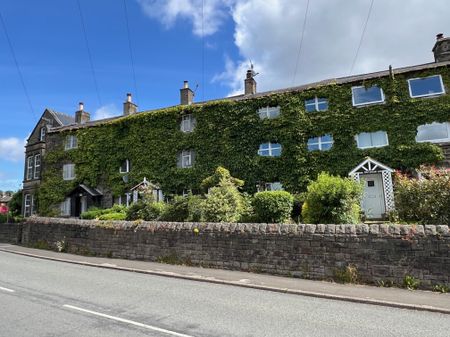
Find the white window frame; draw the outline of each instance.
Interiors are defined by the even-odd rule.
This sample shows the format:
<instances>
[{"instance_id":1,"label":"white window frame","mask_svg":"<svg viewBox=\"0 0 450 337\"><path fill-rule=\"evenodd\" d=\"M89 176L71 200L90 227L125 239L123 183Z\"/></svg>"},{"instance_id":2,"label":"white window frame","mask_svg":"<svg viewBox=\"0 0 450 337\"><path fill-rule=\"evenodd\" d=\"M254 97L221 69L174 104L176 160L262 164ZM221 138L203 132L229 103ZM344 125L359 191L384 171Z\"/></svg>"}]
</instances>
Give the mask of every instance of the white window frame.
<instances>
[{"instance_id":1,"label":"white window frame","mask_svg":"<svg viewBox=\"0 0 450 337\"><path fill-rule=\"evenodd\" d=\"M325 111L329 110L328 109L329 102L328 99L323 97L319 97L315 96L314 98L305 100L305 107L306 112L314 112L312 111L308 111L306 108L308 106L314 106L314 111L316 112ZM327 109L324 110L320 110L319 107L319 99L327 100L326 101L327 105ZM311 100L315 100L314 101L313 103L308 103L306 102Z\"/></svg>"},{"instance_id":2,"label":"white window frame","mask_svg":"<svg viewBox=\"0 0 450 337\"><path fill-rule=\"evenodd\" d=\"M129 173L130 171L130 161L127 159L121 164L125 163L126 169L124 172L122 169L122 165L120 165L119 169L119 173L124 174Z\"/></svg>"},{"instance_id":3,"label":"white window frame","mask_svg":"<svg viewBox=\"0 0 450 337\"><path fill-rule=\"evenodd\" d=\"M314 137L310 137L307 142L307 148L309 152L320 151L327 151L331 150L334 144L334 140L333 135L329 134L327 134L323 135ZM331 141L322 141L322 138L327 135L328 135L331 137ZM313 149L309 149L308 145L318 145L319 148L317 149L311 150ZM313 143L309 143L309 139L313 139L311 138L318 138L318 141ZM322 147L326 144L331 144L331 147L327 149L323 149Z\"/></svg>"},{"instance_id":4,"label":"white window frame","mask_svg":"<svg viewBox=\"0 0 450 337\"><path fill-rule=\"evenodd\" d=\"M278 156L281 156L282 152L282 145L279 143L265 142L267 143L262 143L261 142L260 147L258 150L258 155L265 157L278 157L273 154L274 150L278 149L279 147L280 151L280 155ZM266 149L261 149L261 146L264 144L268 144L268 148ZM266 151L268 150L269 151L269 155L262 155L261 152Z\"/></svg>"},{"instance_id":5,"label":"white window frame","mask_svg":"<svg viewBox=\"0 0 450 337\"><path fill-rule=\"evenodd\" d=\"M181 167L184 168L191 168L193 164L192 161L192 150L183 150L181 154ZM187 160L188 164L185 164L185 157Z\"/></svg>"},{"instance_id":6,"label":"white window frame","mask_svg":"<svg viewBox=\"0 0 450 337\"><path fill-rule=\"evenodd\" d=\"M379 131L369 132L362 132L356 135L355 134L355 138L357 145L358 148L361 149L377 148L384 147L389 145L388 134L386 131L382 130L377 130ZM374 146L373 145L364 147L361 147L359 144L359 136L362 134L369 134L371 139L371 143L373 143L372 139L372 135L378 132L383 132L385 136L386 143L382 145L378 145Z\"/></svg>"},{"instance_id":7,"label":"white window frame","mask_svg":"<svg viewBox=\"0 0 450 337\"><path fill-rule=\"evenodd\" d=\"M24 199L24 216L27 217L31 215L31 198L31 194L25 194Z\"/></svg>"},{"instance_id":8,"label":"white window frame","mask_svg":"<svg viewBox=\"0 0 450 337\"><path fill-rule=\"evenodd\" d=\"M38 179L40 178L41 170L41 154L36 154L34 157L34 176L33 174L34 179Z\"/></svg>"},{"instance_id":9,"label":"white window frame","mask_svg":"<svg viewBox=\"0 0 450 337\"><path fill-rule=\"evenodd\" d=\"M77 136L75 135L68 135L66 138L65 146L65 150L69 150L77 148L78 146Z\"/></svg>"},{"instance_id":10,"label":"white window frame","mask_svg":"<svg viewBox=\"0 0 450 337\"><path fill-rule=\"evenodd\" d=\"M66 198L62 203L61 201L60 207L61 215L64 216L70 216L71 214L71 198Z\"/></svg>"},{"instance_id":11,"label":"white window frame","mask_svg":"<svg viewBox=\"0 0 450 337\"><path fill-rule=\"evenodd\" d=\"M374 85L370 87L360 86L354 86L350 89L352 89L352 105L355 107L359 106L363 106L375 104L384 103L385 101L385 97L384 92L382 88L376 85ZM363 88L367 90L368 89L373 87L376 87L380 89L381 95L381 100L361 103L356 104L355 102L355 98L354 91L356 89Z\"/></svg>"},{"instance_id":12,"label":"white window frame","mask_svg":"<svg viewBox=\"0 0 450 337\"><path fill-rule=\"evenodd\" d=\"M281 109L280 106L267 106L258 109L258 114L261 120L262 119L274 119L279 117L281 113ZM275 116L271 116L272 111L273 112L275 112Z\"/></svg>"},{"instance_id":13,"label":"white window frame","mask_svg":"<svg viewBox=\"0 0 450 337\"><path fill-rule=\"evenodd\" d=\"M264 185L264 190L267 191L283 191L284 189L281 183L282 182L277 181L276 182L272 182L266 183ZM279 186L279 188L274 188L274 186Z\"/></svg>"},{"instance_id":14,"label":"white window frame","mask_svg":"<svg viewBox=\"0 0 450 337\"><path fill-rule=\"evenodd\" d=\"M32 180L33 178L34 170L33 172L34 166L34 156L31 155L27 157L27 171L26 180Z\"/></svg>"},{"instance_id":15,"label":"white window frame","mask_svg":"<svg viewBox=\"0 0 450 337\"><path fill-rule=\"evenodd\" d=\"M63 167L63 180L69 181L70 180L74 180L76 176L75 173L75 164L64 164Z\"/></svg>"},{"instance_id":16,"label":"white window frame","mask_svg":"<svg viewBox=\"0 0 450 337\"><path fill-rule=\"evenodd\" d=\"M417 140L417 139L418 127L416 131L416 136L415 138L416 142L421 143L429 142L430 143L438 143L449 142L450 140L450 122L442 122L444 123L436 122L431 122L433 123L419 125L419 127L422 126L430 125L435 124L442 124L446 125L447 129L447 133L448 137L446 138L441 139L425 140Z\"/></svg>"},{"instance_id":17,"label":"white window frame","mask_svg":"<svg viewBox=\"0 0 450 337\"><path fill-rule=\"evenodd\" d=\"M36 214L36 208L35 197L33 193L31 196L31 211L30 211L31 213L29 214L34 215Z\"/></svg>"},{"instance_id":18,"label":"white window frame","mask_svg":"<svg viewBox=\"0 0 450 337\"><path fill-rule=\"evenodd\" d=\"M39 138L41 142L45 140L46 130L46 126L44 126L40 128L40 136Z\"/></svg>"},{"instance_id":19,"label":"white window frame","mask_svg":"<svg viewBox=\"0 0 450 337\"><path fill-rule=\"evenodd\" d=\"M185 133L188 133L193 131L194 129L194 118L193 114L184 114L186 115L182 115L180 130Z\"/></svg>"},{"instance_id":20,"label":"white window frame","mask_svg":"<svg viewBox=\"0 0 450 337\"><path fill-rule=\"evenodd\" d=\"M445 90L444 84L441 75L431 75L431 76L412 78L407 80L408 82L408 86L410 97L413 98L427 97L438 96L442 95L446 93ZM430 78L433 77L439 77L442 91L438 93L426 94L421 95L417 95L413 96L412 93L411 85L411 81L418 80L427 79L425 78Z\"/></svg>"}]
</instances>

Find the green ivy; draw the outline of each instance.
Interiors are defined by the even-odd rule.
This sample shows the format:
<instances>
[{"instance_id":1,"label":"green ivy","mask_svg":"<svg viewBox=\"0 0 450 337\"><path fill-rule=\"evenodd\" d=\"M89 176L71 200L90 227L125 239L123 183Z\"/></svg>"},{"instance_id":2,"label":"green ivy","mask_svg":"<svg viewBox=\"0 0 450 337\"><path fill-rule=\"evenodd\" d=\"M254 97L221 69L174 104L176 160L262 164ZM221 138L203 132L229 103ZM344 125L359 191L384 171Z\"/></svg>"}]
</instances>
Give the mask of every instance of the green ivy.
<instances>
[{"instance_id":1,"label":"green ivy","mask_svg":"<svg viewBox=\"0 0 450 337\"><path fill-rule=\"evenodd\" d=\"M447 65L439 68L396 75L394 79L388 76L344 84L330 84L308 88L300 92L281 92L249 99L212 101L204 104L174 107L141 113L117 119L94 126L60 132L50 132L40 195L40 212L45 213L79 183L84 183L90 186L107 186L116 197L145 178L160 184L166 194L179 193L184 189L199 190L202 180L213 173L216 167L223 166L230 170L232 175L245 181L244 191L254 193L259 181L280 181L289 192L297 193L305 191L308 183L316 178L319 172L326 171L334 175L344 176L368 155L394 168L405 169L438 162L443 159L442 150L435 144L414 142L418 125L434 122L450 121L450 95L445 95L433 98L411 99L408 92L407 78L441 74L445 85L450 83L450 73ZM370 86L374 84L380 85L386 96L386 103L356 108L352 106L351 86L358 85ZM364 150L357 149L354 137L357 133L386 130L389 138L389 146ZM331 150L323 152L308 152L306 144L309 137L324 135L328 133L333 134L334 144ZM261 157L256 154L260 144L269 141L282 143L282 156L277 158ZM305 111L304 101L316 96L329 98L329 111L309 113ZM177 153L184 149L193 149L197 152L195 165L188 169L177 168ZM198 121L193 133L180 132L181 115L193 112ZM281 106L280 118L260 120L256 109L267 106ZM76 163L76 180L69 182L62 181L62 165L65 161ZM78 149L63 151L64 137L74 132L78 138ZM124 159L129 159L132 166L126 183L118 170Z\"/></svg>"}]
</instances>

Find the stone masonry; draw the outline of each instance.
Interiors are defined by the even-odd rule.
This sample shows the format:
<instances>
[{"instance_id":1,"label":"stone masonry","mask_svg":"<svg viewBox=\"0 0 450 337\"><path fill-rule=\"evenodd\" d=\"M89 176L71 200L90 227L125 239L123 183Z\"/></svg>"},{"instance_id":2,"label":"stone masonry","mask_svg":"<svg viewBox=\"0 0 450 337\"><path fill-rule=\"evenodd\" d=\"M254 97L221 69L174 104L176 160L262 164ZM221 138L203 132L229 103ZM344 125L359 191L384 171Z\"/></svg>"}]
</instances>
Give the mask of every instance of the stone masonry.
<instances>
[{"instance_id":1,"label":"stone masonry","mask_svg":"<svg viewBox=\"0 0 450 337\"><path fill-rule=\"evenodd\" d=\"M406 274L419 279L423 288L430 288L434 285L450 285L450 234L448 225L394 225L382 224L338 225L250 224L206 223L132 222L120 221L103 221L31 217L27 222L20 225L10 225L10 242L14 241L14 235L20 235L17 239L23 245L53 249L59 248L72 253L174 263L182 263L216 268L231 269L323 280L333 280L349 266L355 267L360 283L389 283L402 284ZM19 231L15 226L23 227Z\"/></svg>"}]
</instances>

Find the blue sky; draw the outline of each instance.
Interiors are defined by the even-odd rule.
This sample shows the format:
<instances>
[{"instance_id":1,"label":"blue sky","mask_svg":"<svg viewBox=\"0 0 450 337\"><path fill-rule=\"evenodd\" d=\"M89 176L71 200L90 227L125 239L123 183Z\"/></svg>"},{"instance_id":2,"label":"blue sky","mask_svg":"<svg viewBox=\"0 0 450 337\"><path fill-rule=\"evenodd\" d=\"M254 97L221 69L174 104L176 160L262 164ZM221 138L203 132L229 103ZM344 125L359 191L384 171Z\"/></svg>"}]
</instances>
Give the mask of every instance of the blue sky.
<instances>
[{"instance_id":1,"label":"blue sky","mask_svg":"<svg viewBox=\"0 0 450 337\"><path fill-rule=\"evenodd\" d=\"M83 101L94 119L120 114L126 93L131 91L140 111L179 104L179 90L184 80L189 80L191 87L199 85L195 100L206 100L240 92L250 58L255 65L259 91L285 87L333 77L385 69L391 64L396 67L433 61L431 50L436 33L450 33L448 22L450 10L445 0L426 1L417 0L404 7L404 3L385 0L375 0L358 56L356 52L372 0L311 0L306 12L308 0L126 0L136 78L136 92L133 79L123 0L79 0L84 21L98 87L97 95L76 0L59 1L55 0L1 0L0 8L34 111L29 106L3 29L0 25L0 97L2 105L0 123L0 190L19 189L23 174L23 149L24 141L46 107L70 114L76 110L78 102ZM355 66L351 70L351 65L356 58Z\"/></svg>"}]
</instances>

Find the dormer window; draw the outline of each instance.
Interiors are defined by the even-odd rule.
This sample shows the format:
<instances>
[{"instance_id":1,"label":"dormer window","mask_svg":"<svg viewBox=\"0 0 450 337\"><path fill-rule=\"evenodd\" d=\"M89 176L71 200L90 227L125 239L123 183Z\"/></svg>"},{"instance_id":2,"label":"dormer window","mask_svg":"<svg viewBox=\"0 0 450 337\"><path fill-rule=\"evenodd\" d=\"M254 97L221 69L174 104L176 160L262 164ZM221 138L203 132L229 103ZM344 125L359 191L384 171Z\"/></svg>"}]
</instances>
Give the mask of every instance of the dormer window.
<instances>
[{"instance_id":1,"label":"dormer window","mask_svg":"<svg viewBox=\"0 0 450 337\"><path fill-rule=\"evenodd\" d=\"M352 100L353 106L362 106L371 104L382 103L384 102L385 98L384 94L382 89L376 85L367 88L363 86L352 87Z\"/></svg>"},{"instance_id":2,"label":"dormer window","mask_svg":"<svg viewBox=\"0 0 450 337\"><path fill-rule=\"evenodd\" d=\"M76 135L68 135L66 138L65 146L65 150L67 150L74 149L78 147L77 139Z\"/></svg>"},{"instance_id":3,"label":"dormer window","mask_svg":"<svg viewBox=\"0 0 450 337\"><path fill-rule=\"evenodd\" d=\"M187 115L183 115L182 118L180 127L181 131L186 133L191 132L194 130L196 122L196 120L193 114L185 114Z\"/></svg>"},{"instance_id":4,"label":"dormer window","mask_svg":"<svg viewBox=\"0 0 450 337\"><path fill-rule=\"evenodd\" d=\"M328 100L325 98L320 98L316 97L312 99L310 99L305 101L305 108L307 112L324 111L328 110Z\"/></svg>"},{"instance_id":5,"label":"dormer window","mask_svg":"<svg viewBox=\"0 0 450 337\"><path fill-rule=\"evenodd\" d=\"M279 117L280 113L280 108L279 106L273 107L268 106L266 107L265 107L258 109L258 114L261 120L262 119L271 119Z\"/></svg>"},{"instance_id":6,"label":"dormer window","mask_svg":"<svg viewBox=\"0 0 450 337\"><path fill-rule=\"evenodd\" d=\"M418 78L408 79L410 97L415 98L420 97L424 97L440 95L445 93L445 91L441 75L435 75L433 76Z\"/></svg>"},{"instance_id":7,"label":"dormer window","mask_svg":"<svg viewBox=\"0 0 450 337\"><path fill-rule=\"evenodd\" d=\"M129 173L130 171L130 161L127 159L123 161L120 167L120 173Z\"/></svg>"},{"instance_id":8,"label":"dormer window","mask_svg":"<svg viewBox=\"0 0 450 337\"><path fill-rule=\"evenodd\" d=\"M47 128L48 127L44 126L40 128L40 132L39 139L41 142L45 141L45 139Z\"/></svg>"}]
</instances>

